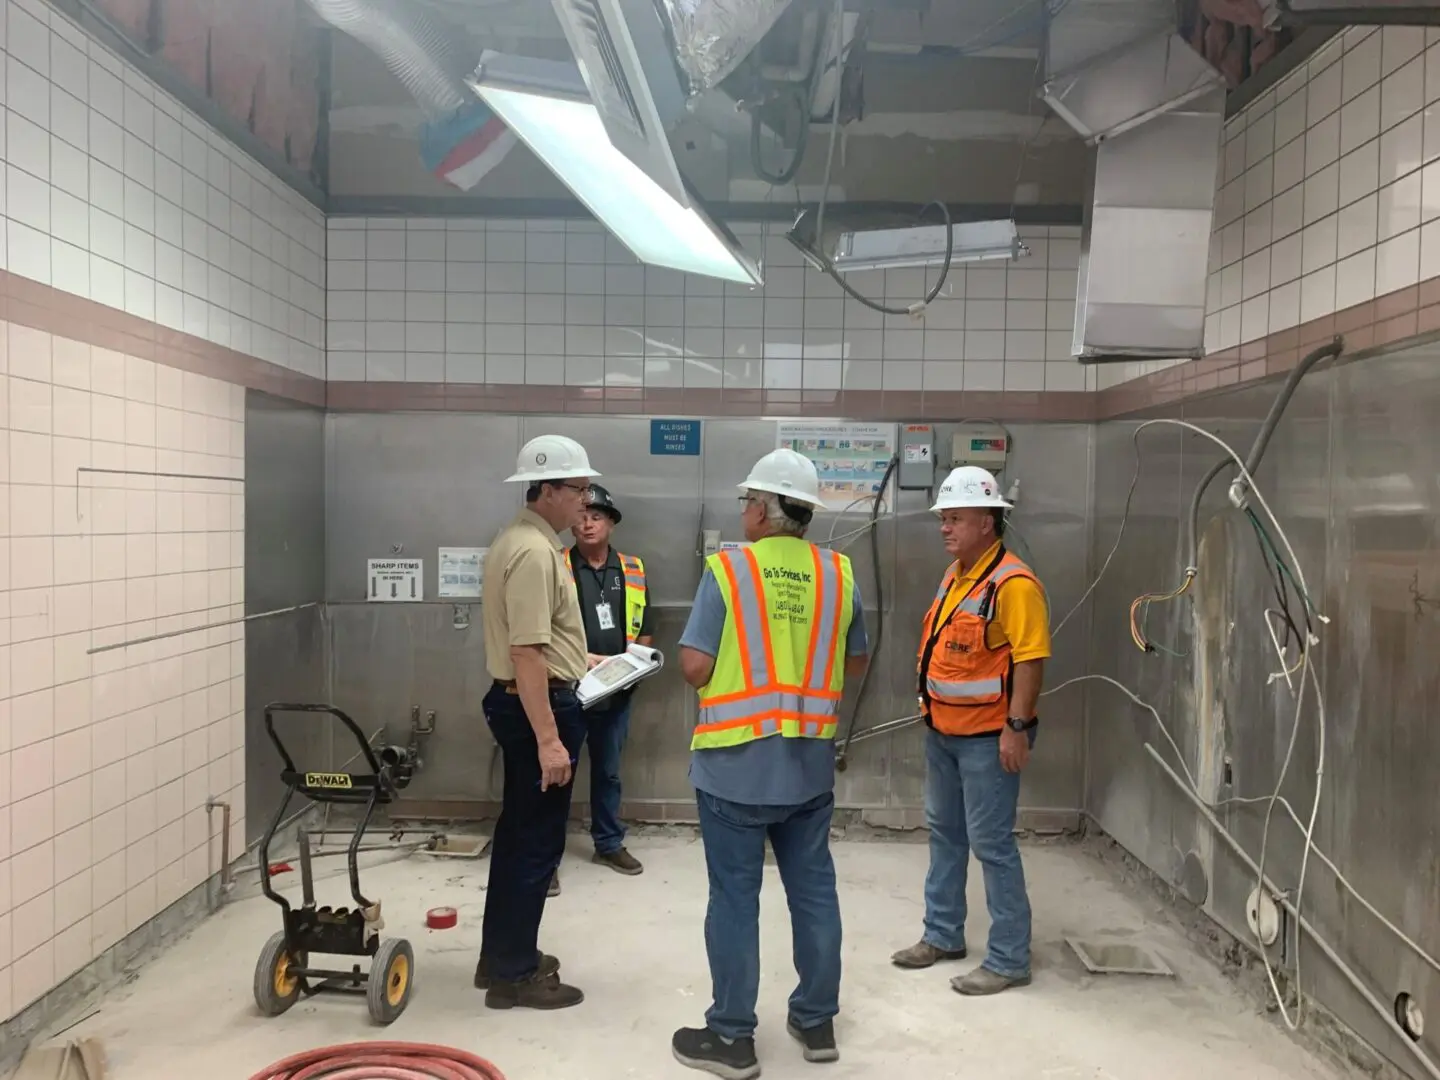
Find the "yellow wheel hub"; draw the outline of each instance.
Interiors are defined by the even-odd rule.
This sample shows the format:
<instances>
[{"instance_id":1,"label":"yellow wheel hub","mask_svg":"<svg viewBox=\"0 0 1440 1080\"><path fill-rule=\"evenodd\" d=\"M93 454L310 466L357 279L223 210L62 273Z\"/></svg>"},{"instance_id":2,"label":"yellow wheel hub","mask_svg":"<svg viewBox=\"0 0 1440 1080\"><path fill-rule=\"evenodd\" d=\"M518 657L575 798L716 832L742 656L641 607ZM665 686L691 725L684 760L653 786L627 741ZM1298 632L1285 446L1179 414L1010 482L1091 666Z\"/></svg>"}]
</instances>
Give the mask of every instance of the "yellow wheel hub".
<instances>
[{"instance_id":1,"label":"yellow wheel hub","mask_svg":"<svg viewBox=\"0 0 1440 1080\"><path fill-rule=\"evenodd\" d=\"M393 1007L397 1006L404 1000L410 975L408 959L403 955L397 955L392 961L386 975L386 1000Z\"/></svg>"},{"instance_id":2,"label":"yellow wheel hub","mask_svg":"<svg viewBox=\"0 0 1440 1080\"><path fill-rule=\"evenodd\" d=\"M277 960L273 975L273 984L277 997L286 998L295 992L298 984L298 977L290 975L291 960L288 953L281 953Z\"/></svg>"}]
</instances>

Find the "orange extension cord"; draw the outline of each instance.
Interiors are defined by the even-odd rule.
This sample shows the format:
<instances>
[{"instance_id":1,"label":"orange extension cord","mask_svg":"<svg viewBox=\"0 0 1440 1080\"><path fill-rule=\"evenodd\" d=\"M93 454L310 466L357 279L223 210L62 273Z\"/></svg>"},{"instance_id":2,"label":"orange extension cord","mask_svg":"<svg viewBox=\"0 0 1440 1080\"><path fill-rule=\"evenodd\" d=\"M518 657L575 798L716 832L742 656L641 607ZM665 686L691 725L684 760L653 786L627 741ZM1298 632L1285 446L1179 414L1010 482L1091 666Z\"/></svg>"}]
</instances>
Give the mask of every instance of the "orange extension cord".
<instances>
[{"instance_id":1,"label":"orange extension cord","mask_svg":"<svg viewBox=\"0 0 1440 1080\"><path fill-rule=\"evenodd\" d=\"M250 1080L506 1080L495 1065L479 1057L456 1049L435 1045L376 1041L340 1045L308 1051L277 1062L253 1076Z\"/></svg>"}]
</instances>

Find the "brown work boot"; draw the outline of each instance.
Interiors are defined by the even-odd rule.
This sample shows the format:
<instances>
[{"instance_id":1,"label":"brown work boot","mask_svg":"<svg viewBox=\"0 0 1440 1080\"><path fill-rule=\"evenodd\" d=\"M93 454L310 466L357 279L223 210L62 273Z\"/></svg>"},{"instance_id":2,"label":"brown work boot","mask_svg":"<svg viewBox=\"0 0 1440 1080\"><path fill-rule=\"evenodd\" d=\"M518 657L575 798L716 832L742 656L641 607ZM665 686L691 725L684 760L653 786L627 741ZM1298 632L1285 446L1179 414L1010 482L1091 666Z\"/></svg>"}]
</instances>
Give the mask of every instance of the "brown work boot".
<instances>
[{"instance_id":1,"label":"brown work boot","mask_svg":"<svg viewBox=\"0 0 1440 1080\"><path fill-rule=\"evenodd\" d=\"M537 970L536 975L519 982L493 981L485 994L485 1005L492 1009L530 1008L540 1010L556 1010L578 1005L584 1000L583 992L577 988L560 982L558 977L542 978Z\"/></svg>"},{"instance_id":2,"label":"brown work boot","mask_svg":"<svg viewBox=\"0 0 1440 1080\"><path fill-rule=\"evenodd\" d=\"M964 959L968 953L963 947L957 951L943 950L923 940L916 944L894 953L891 958L893 964L899 967L909 969L925 969L938 962Z\"/></svg>"},{"instance_id":3,"label":"brown work boot","mask_svg":"<svg viewBox=\"0 0 1440 1080\"><path fill-rule=\"evenodd\" d=\"M536 977L549 978L556 976L560 967L560 961L556 957L542 953L539 958ZM483 956L478 962L474 980L474 984L477 989L488 989L492 981L488 973L488 964Z\"/></svg>"},{"instance_id":4,"label":"brown work boot","mask_svg":"<svg viewBox=\"0 0 1440 1080\"><path fill-rule=\"evenodd\" d=\"M619 873L629 876L637 875L643 873L643 865L623 847L612 852L604 853L596 852L592 861L597 864L607 866Z\"/></svg>"}]
</instances>

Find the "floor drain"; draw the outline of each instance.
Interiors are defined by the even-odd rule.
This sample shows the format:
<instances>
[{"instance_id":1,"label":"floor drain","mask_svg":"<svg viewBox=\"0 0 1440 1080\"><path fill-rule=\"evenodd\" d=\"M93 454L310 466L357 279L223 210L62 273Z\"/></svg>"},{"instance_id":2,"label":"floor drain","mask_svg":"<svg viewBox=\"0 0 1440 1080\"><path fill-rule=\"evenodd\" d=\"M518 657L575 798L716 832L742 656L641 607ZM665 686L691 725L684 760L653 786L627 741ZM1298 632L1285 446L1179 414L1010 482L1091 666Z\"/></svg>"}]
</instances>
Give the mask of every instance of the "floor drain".
<instances>
[{"instance_id":1,"label":"floor drain","mask_svg":"<svg viewBox=\"0 0 1440 1080\"><path fill-rule=\"evenodd\" d=\"M1089 972L1097 974L1124 974L1169 977L1174 978L1174 972L1159 956L1144 947L1123 942L1084 941L1072 938L1065 938L1068 944Z\"/></svg>"}]
</instances>

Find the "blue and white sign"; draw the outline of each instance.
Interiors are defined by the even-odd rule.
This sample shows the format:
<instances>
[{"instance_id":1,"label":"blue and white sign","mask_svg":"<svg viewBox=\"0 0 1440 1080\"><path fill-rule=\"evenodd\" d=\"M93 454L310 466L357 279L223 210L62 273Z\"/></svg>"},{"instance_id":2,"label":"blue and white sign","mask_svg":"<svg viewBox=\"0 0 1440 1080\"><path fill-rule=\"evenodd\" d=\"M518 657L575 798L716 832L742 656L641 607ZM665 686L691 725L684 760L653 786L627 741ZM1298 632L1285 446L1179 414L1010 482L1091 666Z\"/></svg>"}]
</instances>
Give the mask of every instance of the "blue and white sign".
<instances>
[{"instance_id":1,"label":"blue and white sign","mask_svg":"<svg viewBox=\"0 0 1440 1080\"><path fill-rule=\"evenodd\" d=\"M701 451L701 420L661 419L651 419L650 454L660 456L699 456Z\"/></svg>"}]
</instances>

